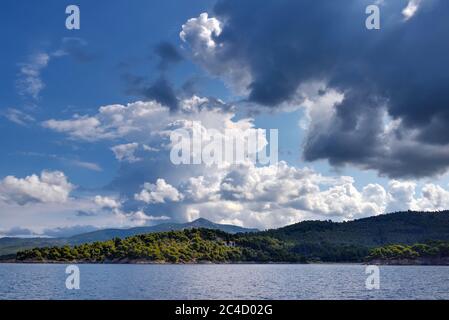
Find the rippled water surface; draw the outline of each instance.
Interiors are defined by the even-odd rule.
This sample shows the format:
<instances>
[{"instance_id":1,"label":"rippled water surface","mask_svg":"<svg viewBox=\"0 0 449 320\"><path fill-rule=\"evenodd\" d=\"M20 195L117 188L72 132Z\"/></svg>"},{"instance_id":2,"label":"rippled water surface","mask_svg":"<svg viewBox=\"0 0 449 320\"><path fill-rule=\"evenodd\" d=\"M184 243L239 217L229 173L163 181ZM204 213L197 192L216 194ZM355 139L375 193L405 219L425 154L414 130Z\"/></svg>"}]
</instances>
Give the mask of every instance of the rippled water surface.
<instances>
[{"instance_id":1,"label":"rippled water surface","mask_svg":"<svg viewBox=\"0 0 449 320\"><path fill-rule=\"evenodd\" d=\"M0 299L449 299L449 267L437 266L384 266L380 268L380 290L366 290L365 283L367 276L363 265L235 265L80 265L80 290L68 290L65 286L66 274L64 265L0 264Z\"/></svg>"}]
</instances>

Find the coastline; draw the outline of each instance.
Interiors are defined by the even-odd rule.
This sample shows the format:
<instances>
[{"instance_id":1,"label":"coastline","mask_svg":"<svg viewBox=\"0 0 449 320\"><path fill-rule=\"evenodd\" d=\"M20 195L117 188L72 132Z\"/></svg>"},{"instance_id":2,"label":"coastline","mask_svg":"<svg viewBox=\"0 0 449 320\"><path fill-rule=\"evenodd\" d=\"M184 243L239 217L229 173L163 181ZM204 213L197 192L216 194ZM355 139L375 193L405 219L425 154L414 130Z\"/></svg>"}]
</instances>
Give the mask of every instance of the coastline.
<instances>
[{"instance_id":1,"label":"coastline","mask_svg":"<svg viewBox=\"0 0 449 320\"><path fill-rule=\"evenodd\" d=\"M21 261L13 259L7 260L0 260L0 264L21 264L44 265L66 265L70 264L91 265L366 265L389 266L449 266L449 258L436 259L435 257L430 259L396 259L384 260L376 259L371 261L361 262L319 262L315 261L309 262L269 262L251 261L217 262L209 261L187 262L182 262L176 263L161 261L134 260L97 262L91 261L35 261L31 260Z\"/></svg>"},{"instance_id":2,"label":"coastline","mask_svg":"<svg viewBox=\"0 0 449 320\"><path fill-rule=\"evenodd\" d=\"M366 263L368 264L377 265L381 265L404 266L449 266L449 257L437 258L429 258L423 257L425 258L407 259L374 259Z\"/></svg>"},{"instance_id":3,"label":"coastline","mask_svg":"<svg viewBox=\"0 0 449 320\"><path fill-rule=\"evenodd\" d=\"M417 260L405 259L393 259L391 260L375 260L367 262L317 262L317 261L302 263L304 262L264 262L252 261L230 262L214 262L210 261L188 262L176 263L160 261L145 261L141 260L119 261L91 262L93 261L28 261L6 260L0 261L0 264L14 264L49 265L67 265L71 264L88 265L366 265L389 266L449 266L449 260L444 258L444 261L436 259L421 259Z\"/></svg>"}]
</instances>

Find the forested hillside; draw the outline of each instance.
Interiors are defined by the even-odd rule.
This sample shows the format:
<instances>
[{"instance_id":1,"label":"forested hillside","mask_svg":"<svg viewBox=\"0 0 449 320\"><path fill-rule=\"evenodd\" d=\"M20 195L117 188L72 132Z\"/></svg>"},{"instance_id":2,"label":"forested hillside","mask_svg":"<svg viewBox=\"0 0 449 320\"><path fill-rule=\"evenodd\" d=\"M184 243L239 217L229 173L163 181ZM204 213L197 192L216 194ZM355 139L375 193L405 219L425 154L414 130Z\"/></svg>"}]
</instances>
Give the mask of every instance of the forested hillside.
<instances>
[{"instance_id":1,"label":"forested hillside","mask_svg":"<svg viewBox=\"0 0 449 320\"><path fill-rule=\"evenodd\" d=\"M17 256L17 260L54 261L117 262L130 262L135 261L183 263L204 261L217 262L311 262L315 261L334 262L363 262L374 248L391 245L399 245L404 246L432 241L449 241L449 211L435 213L415 212L402 212L383 215L353 221L337 223L329 221L306 221L278 229L259 232L230 234L219 230L203 229L187 229L179 231L163 232L133 236L125 239L116 238L106 241L80 245L73 247L68 246L50 247L19 252ZM387 252L392 248L388 247L380 252ZM230 241L236 246L228 246Z\"/></svg>"}]
</instances>

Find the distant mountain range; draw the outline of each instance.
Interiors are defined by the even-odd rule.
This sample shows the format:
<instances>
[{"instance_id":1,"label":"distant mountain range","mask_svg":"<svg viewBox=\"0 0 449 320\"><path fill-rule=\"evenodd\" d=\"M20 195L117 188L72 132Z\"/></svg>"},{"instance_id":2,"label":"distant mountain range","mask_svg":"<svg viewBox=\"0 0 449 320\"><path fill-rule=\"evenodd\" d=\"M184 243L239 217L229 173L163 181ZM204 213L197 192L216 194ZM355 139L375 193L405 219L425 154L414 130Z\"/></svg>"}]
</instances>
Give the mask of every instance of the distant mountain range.
<instances>
[{"instance_id":1,"label":"distant mountain range","mask_svg":"<svg viewBox=\"0 0 449 320\"><path fill-rule=\"evenodd\" d=\"M90 243L98 241L104 241L116 238L124 238L140 234L180 230L196 228L203 228L217 230L232 234L238 233L255 232L260 231L257 229L245 228L233 225L215 223L203 218L198 219L187 223L164 223L153 226L138 227L127 229L104 229L63 238L16 238L10 237L0 238L0 256L3 255L13 254L20 250L28 249L38 247L43 247L67 245L76 245L84 243Z\"/></svg>"}]
</instances>

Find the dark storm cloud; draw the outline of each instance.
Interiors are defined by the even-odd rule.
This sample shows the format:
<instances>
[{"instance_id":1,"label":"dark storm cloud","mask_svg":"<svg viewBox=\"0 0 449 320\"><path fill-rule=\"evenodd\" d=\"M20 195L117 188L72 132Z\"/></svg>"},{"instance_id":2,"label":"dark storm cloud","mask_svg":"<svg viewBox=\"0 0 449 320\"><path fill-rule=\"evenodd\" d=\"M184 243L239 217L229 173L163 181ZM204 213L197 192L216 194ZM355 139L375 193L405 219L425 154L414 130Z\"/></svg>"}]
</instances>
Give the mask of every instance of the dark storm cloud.
<instances>
[{"instance_id":1,"label":"dark storm cloud","mask_svg":"<svg viewBox=\"0 0 449 320\"><path fill-rule=\"evenodd\" d=\"M154 50L155 54L159 57L160 60L159 65L159 69L164 70L168 68L171 65L181 62L183 59L182 55L180 54L178 50L175 46L168 42L161 42L156 46Z\"/></svg>"},{"instance_id":2,"label":"dark storm cloud","mask_svg":"<svg viewBox=\"0 0 449 320\"><path fill-rule=\"evenodd\" d=\"M179 106L179 101L175 91L171 84L164 77L160 77L151 85L148 88L144 89L143 93L145 97L151 100L155 100L161 104L169 107L171 111L176 111Z\"/></svg>"},{"instance_id":3,"label":"dark storm cloud","mask_svg":"<svg viewBox=\"0 0 449 320\"><path fill-rule=\"evenodd\" d=\"M251 102L275 108L281 104L292 100L300 84L312 81L326 81L329 87L345 93L345 98L337 107L332 127L324 128L316 127L310 129L304 145L304 158L310 161L324 159L335 165L354 164L365 168L376 169L381 174L397 177L422 177L445 172L449 164L449 154L438 147L449 147L449 18L449 1L435 0L423 0L417 13L406 22L401 12L407 5L408 1L385 1L381 8L381 30L369 30L365 29L365 8L374 1L362 0L334 1L322 0L290 1L286 0L244 1L227 0L218 2L213 13L223 24L222 33L214 39L222 49L217 50L215 63L233 62L228 65L239 65L248 68L251 78L248 97ZM395 130L385 135L384 109L390 117L401 122Z\"/></svg>"},{"instance_id":4,"label":"dark storm cloud","mask_svg":"<svg viewBox=\"0 0 449 320\"><path fill-rule=\"evenodd\" d=\"M179 100L175 89L169 81L163 76L160 77L154 81L150 84L147 83L147 78L129 73L122 74L122 79L125 83L126 86L125 91L128 94L138 96L143 98L147 100L154 100L163 105L169 107L170 111L174 112L179 109Z\"/></svg>"}]
</instances>

